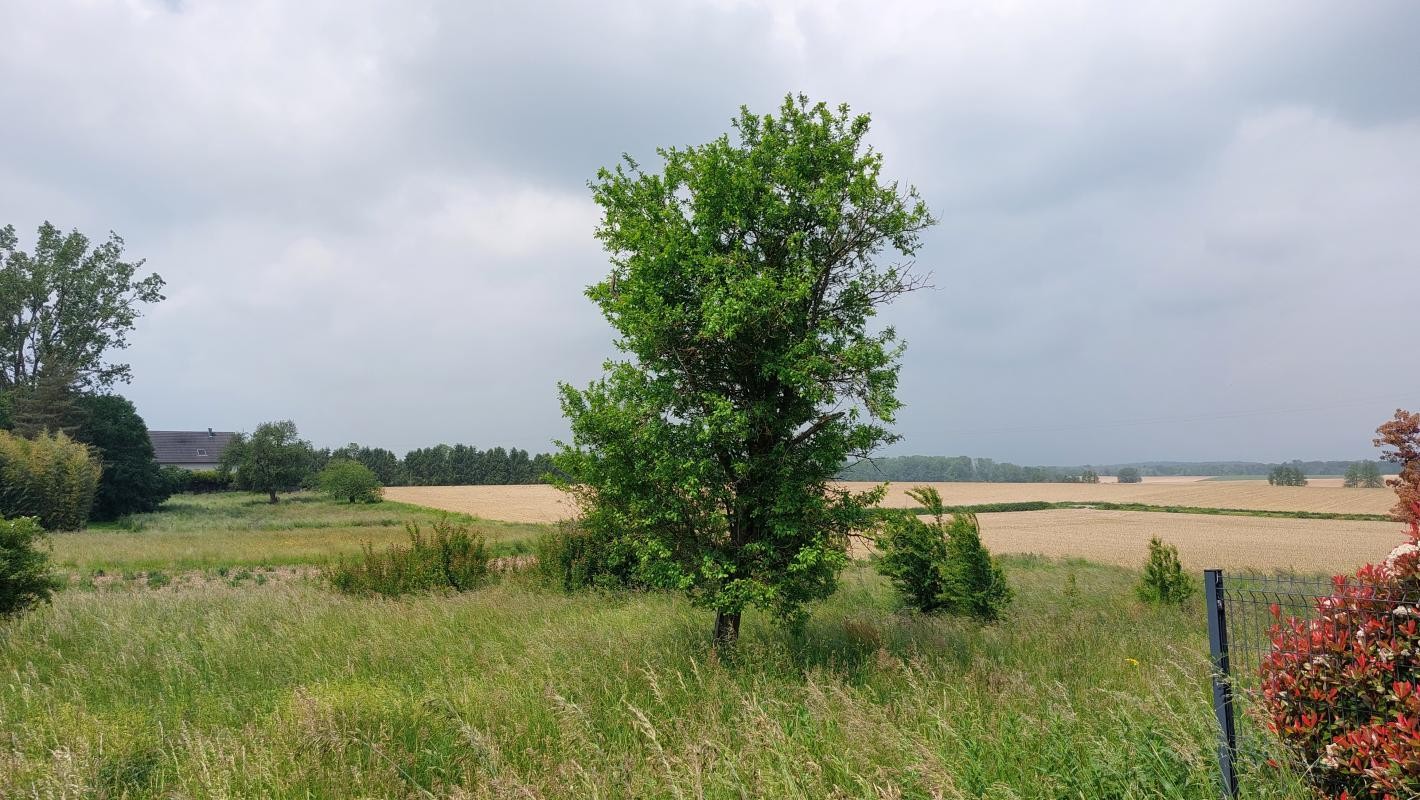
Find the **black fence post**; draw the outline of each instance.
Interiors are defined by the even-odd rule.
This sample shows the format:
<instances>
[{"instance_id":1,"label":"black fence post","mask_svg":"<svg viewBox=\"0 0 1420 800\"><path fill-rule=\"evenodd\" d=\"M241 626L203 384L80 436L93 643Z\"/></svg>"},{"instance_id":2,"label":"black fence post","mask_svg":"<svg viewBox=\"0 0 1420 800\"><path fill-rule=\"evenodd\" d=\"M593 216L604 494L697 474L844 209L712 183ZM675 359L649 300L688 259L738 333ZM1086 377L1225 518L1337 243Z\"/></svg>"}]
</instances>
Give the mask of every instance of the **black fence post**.
<instances>
[{"instance_id":1,"label":"black fence post","mask_svg":"<svg viewBox=\"0 0 1420 800\"><path fill-rule=\"evenodd\" d=\"M1231 679L1225 598L1222 570L1205 570L1205 589L1212 671L1213 704L1219 727L1219 762L1224 798L1236 798L1238 789L1234 757L1237 745Z\"/></svg>"}]
</instances>

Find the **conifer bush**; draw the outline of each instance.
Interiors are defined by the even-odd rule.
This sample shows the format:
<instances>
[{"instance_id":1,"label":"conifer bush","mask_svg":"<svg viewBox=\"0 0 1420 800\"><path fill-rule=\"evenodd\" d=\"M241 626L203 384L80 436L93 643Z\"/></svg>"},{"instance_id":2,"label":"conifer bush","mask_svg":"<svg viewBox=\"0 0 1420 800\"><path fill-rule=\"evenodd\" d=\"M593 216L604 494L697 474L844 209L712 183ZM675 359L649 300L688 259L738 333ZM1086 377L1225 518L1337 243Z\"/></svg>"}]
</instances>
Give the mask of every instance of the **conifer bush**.
<instances>
[{"instance_id":1,"label":"conifer bush","mask_svg":"<svg viewBox=\"0 0 1420 800\"><path fill-rule=\"evenodd\" d=\"M1136 592L1140 599L1148 603L1159 605L1183 605L1195 594L1197 588L1191 578L1184 572L1175 546L1167 544L1157 537L1152 537L1149 544L1149 556Z\"/></svg>"},{"instance_id":2,"label":"conifer bush","mask_svg":"<svg viewBox=\"0 0 1420 800\"><path fill-rule=\"evenodd\" d=\"M974 514L963 512L953 513L949 522L939 494L934 487L916 487L907 493L933 517L933 523L925 523L912 512L899 512L886 517L878 540L882 553L877 562L877 570L892 581L909 605L925 613L943 612L988 621L999 620L1013 596L1001 570L980 540L978 523Z\"/></svg>"},{"instance_id":3,"label":"conifer bush","mask_svg":"<svg viewBox=\"0 0 1420 800\"><path fill-rule=\"evenodd\" d=\"M39 603L48 601L53 591L58 588L58 580L50 573L48 554L43 548L45 533L35 518L20 517L14 519L0 520L0 617L15 615Z\"/></svg>"}]
</instances>

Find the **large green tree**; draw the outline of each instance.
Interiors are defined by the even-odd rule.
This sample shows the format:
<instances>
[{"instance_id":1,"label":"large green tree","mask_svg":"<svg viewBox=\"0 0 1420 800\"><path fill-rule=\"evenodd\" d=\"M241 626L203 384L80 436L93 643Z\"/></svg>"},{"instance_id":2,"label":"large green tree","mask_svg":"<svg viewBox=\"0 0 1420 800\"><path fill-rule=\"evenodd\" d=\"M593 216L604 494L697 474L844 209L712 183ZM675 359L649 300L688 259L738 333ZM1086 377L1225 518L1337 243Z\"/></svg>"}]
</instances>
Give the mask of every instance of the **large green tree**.
<instances>
[{"instance_id":1,"label":"large green tree","mask_svg":"<svg viewBox=\"0 0 1420 800\"><path fill-rule=\"evenodd\" d=\"M158 275L137 276L143 262L123 260L124 240L111 232L107 240L91 248L89 239L77 231L65 233L46 221L39 228L33 253L21 249L13 226L0 227L0 391L32 389L47 375L67 374L79 391L102 389L129 380L129 365L107 362L105 354L128 347L127 337L140 313L140 304L161 301L164 282Z\"/></svg>"},{"instance_id":2,"label":"large green tree","mask_svg":"<svg viewBox=\"0 0 1420 800\"><path fill-rule=\"evenodd\" d=\"M95 520L112 520L128 514L153 511L171 495L171 486L160 470L145 424L132 402L118 395L83 395L75 402L82 419L74 437L90 446L101 459L103 468L91 515Z\"/></svg>"},{"instance_id":3,"label":"large green tree","mask_svg":"<svg viewBox=\"0 0 1420 800\"><path fill-rule=\"evenodd\" d=\"M296 491L314 470L315 454L309 443L300 439L295 425L291 420L261 423L251 435L239 434L228 444L222 455L222 468L233 473L237 488L268 494L270 503L278 503L278 492Z\"/></svg>"},{"instance_id":4,"label":"large green tree","mask_svg":"<svg viewBox=\"0 0 1420 800\"><path fill-rule=\"evenodd\" d=\"M847 557L847 541L879 494L849 492L828 483L848 457L862 457L895 438L886 427L901 404L895 396L901 347L891 327L875 332L869 325L880 306L922 285L908 263L880 258L888 250L909 258L918 251L920 234L935 221L915 189L882 179L882 156L867 144L869 117L790 97L775 117L742 110L729 134L701 146L661 149L662 170L646 171L629 157L613 170L601 170L590 188L604 215L597 233L611 257L612 273L586 291L616 330L624 358L607 362L605 376L584 389L561 385L561 401L573 434L556 459L583 507L585 525L600 535L627 539L638 555L640 578L653 585L679 588L716 612L715 641L734 642L745 607L761 606L781 618L797 618L805 602L830 595Z\"/></svg>"}]
</instances>

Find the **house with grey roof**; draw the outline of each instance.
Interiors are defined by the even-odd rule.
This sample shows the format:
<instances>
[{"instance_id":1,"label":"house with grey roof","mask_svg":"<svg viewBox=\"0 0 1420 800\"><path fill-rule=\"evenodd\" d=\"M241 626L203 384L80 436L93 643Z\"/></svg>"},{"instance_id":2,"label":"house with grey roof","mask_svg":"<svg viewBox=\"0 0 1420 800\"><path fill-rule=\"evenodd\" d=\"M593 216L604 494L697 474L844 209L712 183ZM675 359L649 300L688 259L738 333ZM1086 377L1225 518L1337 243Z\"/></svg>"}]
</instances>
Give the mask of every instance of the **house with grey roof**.
<instances>
[{"instance_id":1,"label":"house with grey roof","mask_svg":"<svg viewBox=\"0 0 1420 800\"><path fill-rule=\"evenodd\" d=\"M235 436L234 432L218 432L210 428L205 431L147 431L154 449L156 460L161 466L172 466L192 470L210 470L219 467L222 453Z\"/></svg>"}]
</instances>

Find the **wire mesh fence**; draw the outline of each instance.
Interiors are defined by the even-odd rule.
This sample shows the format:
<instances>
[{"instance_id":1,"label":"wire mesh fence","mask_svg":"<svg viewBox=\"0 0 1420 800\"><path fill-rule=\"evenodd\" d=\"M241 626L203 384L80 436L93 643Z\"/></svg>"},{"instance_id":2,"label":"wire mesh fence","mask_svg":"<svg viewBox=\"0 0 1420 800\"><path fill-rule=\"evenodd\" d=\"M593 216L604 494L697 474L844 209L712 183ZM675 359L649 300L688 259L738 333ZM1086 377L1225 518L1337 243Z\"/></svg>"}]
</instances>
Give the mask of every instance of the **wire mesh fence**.
<instances>
[{"instance_id":1,"label":"wire mesh fence","mask_svg":"<svg viewBox=\"0 0 1420 800\"><path fill-rule=\"evenodd\" d=\"M1420 775L1384 776L1395 767L1385 748L1385 737L1336 743L1336 736L1368 724L1389 724L1387 720L1420 702L1406 699L1420 681L1420 597L1360 579L1235 575L1212 569L1204 575L1214 668L1214 703L1219 725L1219 760L1225 797L1236 797L1252 775L1279 770L1296 770L1329 796L1384 797L1386 793L1358 793L1356 788L1370 780L1347 768L1351 762L1373 770L1402 788L1396 797L1420 797ZM1414 747L1420 740L1403 731L1399 747Z\"/></svg>"}]
</instances>

